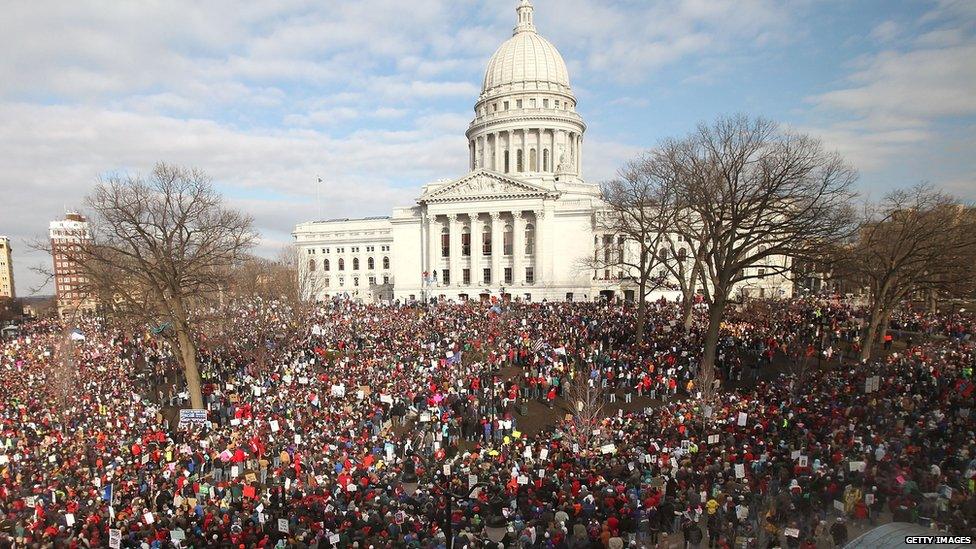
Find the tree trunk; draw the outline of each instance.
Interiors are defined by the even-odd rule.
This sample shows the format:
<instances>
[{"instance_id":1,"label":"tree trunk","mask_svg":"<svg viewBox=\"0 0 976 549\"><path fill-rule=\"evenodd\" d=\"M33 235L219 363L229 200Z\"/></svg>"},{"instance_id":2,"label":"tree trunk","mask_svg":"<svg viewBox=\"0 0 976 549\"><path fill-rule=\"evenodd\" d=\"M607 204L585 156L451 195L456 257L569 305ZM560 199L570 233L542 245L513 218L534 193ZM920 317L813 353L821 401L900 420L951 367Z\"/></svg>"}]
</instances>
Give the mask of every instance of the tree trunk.
<instances>
[{"instance_id":1,"label":"tree trunk","mask_svg":"<svg viewBox=\"0 0 976 549\"><path fill-rule=\"evenodd\" d=\"M642 344L644 334L646 319L646 304L645 295L647 282L645 276L641 276L639 283L639 290L636 297L638 301L637 306L637 321L635 338L635 342L638 347Z\"/></svg>"},{"instance_id":2,"label":"tree trunk","mask_svg":"<svg viewBox=\"0 0 976 549\"><path fill-rule=\"evenodd\" d=\"M867 324L862 339L862 347L860 357L862 361L869 360L872 355L874 342L876 338L877 330L881 320L881 306L876 297L876 301L872 304Z\"/></svg>"},{"instance_id":3,"label":"tree trunk","mask_svg":"<svg viewBox=\"0 0 976 549\"><path fill-rule=\"evenodd\" d=\"M716 289L713 302L709 306L708 326L705 339L703 354L699 376L702 382L699 388L708 400L712 395L711 382L715 379L714 369L717 351L717 345L720 334L720 328L724 315L727 299L724 291Z\"/></svg>"},{"instance_id":4,"label":"tree trunk","mask_svg":"<svg viewBox=\"0 0 976 549\"><path fill-rule=\"evenodd\" d=\"M196 349L188 329L185 324L179 323L175 323L179 326L174 326L179 344L181 361L184 368L187 386L190 397L192 409L204 409L204 404L202 396L201 383L197 362Z\"/></svg>"}]
</instances>

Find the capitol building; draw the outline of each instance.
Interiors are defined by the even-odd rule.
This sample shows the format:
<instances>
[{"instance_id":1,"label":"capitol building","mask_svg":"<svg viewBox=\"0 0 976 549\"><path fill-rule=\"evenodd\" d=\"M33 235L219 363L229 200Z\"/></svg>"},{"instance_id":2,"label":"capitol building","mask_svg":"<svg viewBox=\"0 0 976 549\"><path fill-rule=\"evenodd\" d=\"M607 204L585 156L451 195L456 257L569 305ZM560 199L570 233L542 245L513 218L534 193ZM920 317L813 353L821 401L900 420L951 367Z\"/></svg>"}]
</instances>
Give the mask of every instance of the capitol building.
<instances>
[{"instance_id":1,"label":"capitol building","mask_svg":"<svg viewBox=\"0 0 976 549\"><path fill-rule=\"evenodd\" d=\"M389 217L319 221L298 224L293 234L300 258L300 274L316 300L341 295L368 302L433 299L459 300L498 297L526 300L586 300L615 296L633 298L635 285L627 273L613 269L594 269L587 259L593 257L602 238L595 218L604 209L599 186L582 180L585 123L579 113L565 62L555 46L536 31L531 0L520 0L513 36L502 44L488 61L482 86L467 133L469 172L459 178L424 184L414 205L396 208ZM783 279L760 291L781 296L790 291ZM675 296L676 291L658 291L650 297Z\"/></svg>"}]
</instances>

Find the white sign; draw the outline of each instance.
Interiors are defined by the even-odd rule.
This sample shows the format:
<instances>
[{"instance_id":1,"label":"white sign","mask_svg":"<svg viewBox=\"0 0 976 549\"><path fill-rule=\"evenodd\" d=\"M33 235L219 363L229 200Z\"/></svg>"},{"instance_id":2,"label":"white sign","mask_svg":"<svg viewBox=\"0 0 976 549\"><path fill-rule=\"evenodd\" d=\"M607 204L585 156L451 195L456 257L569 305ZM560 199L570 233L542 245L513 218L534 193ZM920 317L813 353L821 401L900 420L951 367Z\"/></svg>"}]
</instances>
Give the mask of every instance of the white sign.
<instances>
[{"instance_id":1,"label":"white sign","mask_svg":"<svg viewBox=\"0 0 976 549\"><path fill-rule=\"evenodd\" d=\"M719 435L717 434L713 434L708 436L708 444L712 445L714 444L718 444L719 442Z\"/></svg>"},{"instance_id":2,"label":"white sign","mask_svg":"<svg viewBox=\"0 0 976 549\"><path fill-rule=\"evenodd\" d=\"M745 473L744 464L736 464L735 467L735 474L736 478L743 478L745 477Z\"/></svg>"},{"instance_id":3,"label":"white sign","mask_svg":"<svg viewBox=\"0 0 976 549\"><path fill-rule=\"evenodd\" d=\"M744 412L739 412L737 422L738 426L745 426L747 421L747 414Z\"/></svg>"},{"instance_id":4,"label":"white sign","mask_svg":"<svg viewBox=\"0 0 976 549\"><path fill-rule=\"evenodd\" d=\"M182 428L187 425L202 425L207 422L208 412L204 409L182 409L179 413L178 427Z\"/></svg>"},{"instance_id":5,"label":"white sign","mask_svg":"<svg viewBox=\"0 0 976 549\"><path fill-rule=\"evenodd\" d=\"M272 432L277 432L281 429L277 420L271 420L269 423Z\"/></svg>"},{"instance_id":6,"label":"white sign","mask_svg":"<svg viewBox=\"0 0 976 549\"><path fill-rule=\"evenodd\" d=\"M795 528L786 528L784 531L784 535L787 537L798 538L800 534L799 529Z\"/></svg>"},{"instance_id":7,"label":"white sign","mask_svg":"<svg viewBox=\"0 0 976 549\"><path fill-rule=\"evenodd\" d=\"M145 519L146 524L152 524L155 522L155 518L151 512L147 512L144 516L144 521Z\"/></svg>"},{"instance_id":8,"label":"white sign","mask_svg":"<svg viewBox=\"0 0 976 549\"><path fill-rule=\"evenodd\" d=\"M65 521L67 526L70 527L74 525L75 523L75 519L74 515L70 513L66 513L65 516Z\"/></svg>"},{"instance_id":9,"label":"white sign","mask_svg":"<svg viewBox=\"0 0 976 549\"><path fill-rule=\"evenodd\" d=\"M281 518L277 520L278 531L281 533L289 533L289 524L287 519Z\"/></svg>"},{"instance_id":10,"label":"white sign","mask_svg":"<svg viewBox=\"0 0 976 549\"><path fill-rule=\"evenodd\" d=\"M112 549L121 549L121 529L109 529L109 547Z\"/></svg>"}]
</instances>

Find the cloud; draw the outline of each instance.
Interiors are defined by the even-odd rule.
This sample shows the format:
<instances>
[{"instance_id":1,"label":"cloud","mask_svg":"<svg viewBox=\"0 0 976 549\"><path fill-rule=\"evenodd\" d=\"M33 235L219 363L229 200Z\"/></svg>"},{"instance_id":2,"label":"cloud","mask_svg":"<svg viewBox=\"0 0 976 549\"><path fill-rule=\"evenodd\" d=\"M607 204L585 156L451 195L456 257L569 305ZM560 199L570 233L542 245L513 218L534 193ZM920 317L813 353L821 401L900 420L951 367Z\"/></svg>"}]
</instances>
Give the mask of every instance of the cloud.
<instances>
[{"instance_id":1,"label":"cloud","mask_svg":"<svg viewBox=\"0 0 976 549\"><path fill-rule=\"evenodd\" d=\"M891 20L887 20L874 27L870 33L870 37L879 42L888 42L895 38L900 33L900 25L895 21Z\"/></svg>"}]
</instances>

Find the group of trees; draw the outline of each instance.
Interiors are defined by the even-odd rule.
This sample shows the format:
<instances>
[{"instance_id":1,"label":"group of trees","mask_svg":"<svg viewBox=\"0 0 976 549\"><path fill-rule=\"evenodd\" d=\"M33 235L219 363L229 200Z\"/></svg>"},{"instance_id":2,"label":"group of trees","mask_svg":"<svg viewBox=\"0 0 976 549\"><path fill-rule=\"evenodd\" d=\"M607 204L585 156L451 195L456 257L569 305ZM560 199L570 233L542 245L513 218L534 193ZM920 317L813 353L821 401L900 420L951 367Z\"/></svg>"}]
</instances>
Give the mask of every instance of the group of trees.
<instances>
[{"instance_id":1,"label":"group of trees","mask_svg":"<svg viewBox=\"0 0 976 549\"><path fill-rule=\"evenodd\" d=\"M684 138L668 139L618 170L618 177L602 185L605 210L597 216L597 246L587 268L622 272L636 287L637 315L636 338L639 343L644 337L647 296L663 286L680 291L684 308L683 325L688 330L697 298L707 307L703 355L698 386L708 398L713 385L715 356L722 321L736 290L755 279L794 276L793 263L815 264L839 281L864 293L869 313L863 334L862 358L870 358L873 347L880 342L893 311L908 298L921 295L931 302L942 296L973 295L976 279L976 209L927 185L889 192L880 203L858 206L853 189L857 176L855 169L815 138L782 128L769 120L736 116L701 125Z\"/></svg>"},{"instance_id":2,"label":"group of trees","mask_svg":"<svg viewBox=\"0 0 976 549\"><path fill-rule=\"evenodd\" d=\"M616 237L617 254L596 253L594 258L613 261L633 274L637 284L638 342L642 338L645 310L644 298L665 279L677 284L683 295L685 327L689 326L696 296L700 296L708 311L699 386L707 398L713 390L714 366L720 327L734 290L748 280L789 274L791 259L818 253L825 243L837 241L849 234L853 219L851 203L856 172L835 153L827 151L817 139L787 130L768 120L736 116L701 125L685 138L667 140L620 171L618 178L603 185L605 203L612 214L600 229Z\"/></svg>"}]
</instances>

